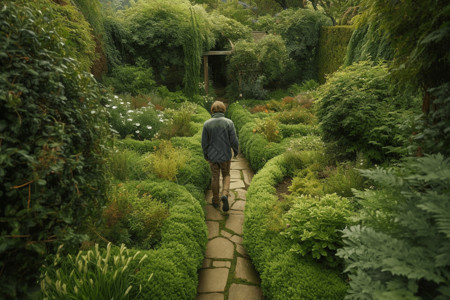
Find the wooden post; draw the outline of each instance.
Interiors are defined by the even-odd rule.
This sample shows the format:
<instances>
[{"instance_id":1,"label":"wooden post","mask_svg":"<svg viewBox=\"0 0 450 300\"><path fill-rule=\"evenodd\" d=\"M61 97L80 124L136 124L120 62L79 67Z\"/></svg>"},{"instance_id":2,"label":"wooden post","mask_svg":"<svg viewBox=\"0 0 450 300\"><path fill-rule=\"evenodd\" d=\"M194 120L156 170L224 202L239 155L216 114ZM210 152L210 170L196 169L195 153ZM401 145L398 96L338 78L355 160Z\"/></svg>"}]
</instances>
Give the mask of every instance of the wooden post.
<instances>
[{"instance_id":1,"label":"wooden post","mask_svg":"<svg viewBox=\"0 0 450 300\"><path fill-rule=\"evenodd\" d=\"M205 90L207 97L208 95L209 83L208 66L208 56L206 55L203 56L204 70L204 78Z\"/></svg>"}]
</instances>

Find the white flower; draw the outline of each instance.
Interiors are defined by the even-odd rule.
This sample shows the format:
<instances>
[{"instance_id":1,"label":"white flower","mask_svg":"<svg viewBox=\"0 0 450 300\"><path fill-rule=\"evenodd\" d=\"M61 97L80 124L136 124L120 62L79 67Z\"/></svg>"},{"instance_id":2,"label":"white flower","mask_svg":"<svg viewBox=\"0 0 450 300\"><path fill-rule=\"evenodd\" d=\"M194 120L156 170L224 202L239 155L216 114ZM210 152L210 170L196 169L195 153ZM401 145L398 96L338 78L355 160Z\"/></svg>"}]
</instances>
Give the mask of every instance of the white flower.
<instances>
[{"instance_id":1,"label":"white flower","mask_svg":"<svg viewBox=\"0 0 450 300\"><path fill-rule=\"evenodd\" d=\"M136 130L135 133L139 134L141 132L138 130Z\"/></svg>"},{"instance_id":2,"label":"white flower","mask_svg":"<svg viewBox=\"0 0 450 300\"><path fill-rule=\"evenodd\" d=\"M140 126L140 123L135 123L135 126Z\"/></svg>"},{"instance_id":3,"label":"white flower","mask_svg":"<svg viewBox=\"0 0 450 300\"><path fill-rule=\"evenodd\" d=\"M93 110L92 109L91 114L95 114L96 112L97 111Z\"/></svg>"},{"instance_id":4,"label":"white flower","mask_svg":"<svg viewBox=\"0 0 450 300\"><path fill-rule=\"evenodd\" d=\"M133 112L133 110L129 110L126 112L131 113Z\"/></svg>"},{"instance_id":5,"label":"white flower","mask_svg":"<svg viewBox=\"0 0 450 300\"><path fill-rule=\"evenodd\" d=\"M116 106L112 106L112 109L116 109L118 107Z\"/></svg>"},{"instance_id":6,"label":"white flower","mask_svg":"<svg viewBox=\"0 0 450 300\"><path fill-rule=\"evenodd\" d=\"M134 121L130 118L128 119L126 120L130 122Z\"/></svg>"},{"instance_id":7,"label":"white flower","mask_svg":"<svg viewBox=\"0 0 450 300\"><path fill-rule=\"evenodd\" d=\"M105 107L109 108L111 106L108 104L106 104Z\"/></svg>"},{"instance_id":8,"label":"white flower","mask_svg":"<svg viewBox=\"0 0 450 300\"><path fill-rule=\"evenodd\" d=\"M116 95L114 95L114 98L116 99L120 98Z\"/></svg>"},{"instance_id":9,"label":"white flower","mask_svg":"<svg viewBox=\"0 0 450 300\"><path fill-rule=\"evenodd\" d=\"M147 129L149 129L149 130L153 128L151 127L153 126L147 125Z\"/></svg>"}]
</instances>

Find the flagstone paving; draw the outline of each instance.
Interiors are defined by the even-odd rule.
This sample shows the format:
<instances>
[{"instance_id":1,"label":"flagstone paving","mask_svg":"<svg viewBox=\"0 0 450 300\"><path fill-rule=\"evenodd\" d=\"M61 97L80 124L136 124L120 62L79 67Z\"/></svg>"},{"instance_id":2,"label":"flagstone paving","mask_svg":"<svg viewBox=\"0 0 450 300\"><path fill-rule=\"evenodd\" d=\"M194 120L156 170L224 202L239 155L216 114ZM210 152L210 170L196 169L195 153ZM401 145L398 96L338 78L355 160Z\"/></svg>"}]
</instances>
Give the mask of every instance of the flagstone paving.
<instances>
[{"instance_id":1,"label":"flagstone paving","mask_svg":"<svg viewBox=\"0 0 450 300\"><path fill-rule=\"evenodd\" d=\"M206 193L206 200L207 204L205 208L206 223L208 228L208 242L204 261L199 273L199 282L196 300L264 300L260 284L260 279L243 245L242 235L243 231L244 213L247 189L250 184L253 174L245 158L240 157L231 161L231 177L229 202L230 210L226 213L214 208L211 203L212 197L211 189Z\"/></svg>"}]
</instances>

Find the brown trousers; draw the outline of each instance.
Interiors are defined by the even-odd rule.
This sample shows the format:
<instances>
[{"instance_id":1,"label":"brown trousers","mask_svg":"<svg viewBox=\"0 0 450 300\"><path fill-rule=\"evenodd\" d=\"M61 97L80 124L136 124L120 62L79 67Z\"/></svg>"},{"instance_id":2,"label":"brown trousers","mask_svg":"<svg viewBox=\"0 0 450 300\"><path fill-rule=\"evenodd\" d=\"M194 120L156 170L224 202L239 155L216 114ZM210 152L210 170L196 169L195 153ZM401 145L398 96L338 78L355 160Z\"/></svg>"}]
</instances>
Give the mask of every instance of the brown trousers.
<instances>
[{"instance_id":1,"label":"brown trousers","mask_svg":"<svg viewBox=\"0 0 450 300\"><path fill-rule=\"evenodd\" d=\"M231 161L219 163L215 163L209 162L211 170L212 175L211 182L211 187L213 195L212 202L219 204L220 202L219 189L220 185L219 183L220 177L220 173L222 173L222 195L227 196L227 198L229 194L230 178L230 172Z\"/></svg>"}]
</instances>

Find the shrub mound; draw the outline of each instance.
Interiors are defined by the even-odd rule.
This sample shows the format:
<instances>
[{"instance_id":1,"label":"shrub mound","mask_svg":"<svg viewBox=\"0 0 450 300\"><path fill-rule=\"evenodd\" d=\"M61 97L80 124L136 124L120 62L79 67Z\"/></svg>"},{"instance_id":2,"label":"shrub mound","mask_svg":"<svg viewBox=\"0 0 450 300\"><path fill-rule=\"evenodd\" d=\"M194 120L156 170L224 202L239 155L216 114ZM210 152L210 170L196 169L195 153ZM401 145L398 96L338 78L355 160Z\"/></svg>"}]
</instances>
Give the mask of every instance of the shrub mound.
<instances>
[{"instance_id":1,"label":"shrub mound","mask_svg":"<svg viewBox=\"0 0 450 300\"><path fill-rule=\"evenodd\" d=\"M288 175L288 161L281 155L272 159L256 174L248 191L245 213L244 232L244 244L252 260L262 279L263 294L269 299L343 299L348 287L340 275L340 271L327 268L322 264L308 257L301 257L290 249L295 247L296 242L282 235L278 232L270 230L267 225L269 223L268 218L273 207L278 201L276 194L275 186L282 181L284 177Z\"/></svg>"}]
</instances>

